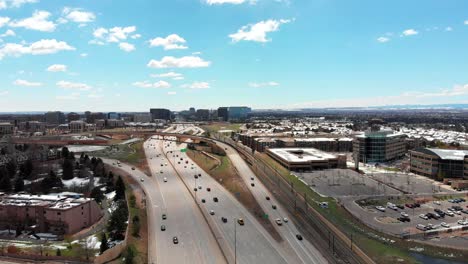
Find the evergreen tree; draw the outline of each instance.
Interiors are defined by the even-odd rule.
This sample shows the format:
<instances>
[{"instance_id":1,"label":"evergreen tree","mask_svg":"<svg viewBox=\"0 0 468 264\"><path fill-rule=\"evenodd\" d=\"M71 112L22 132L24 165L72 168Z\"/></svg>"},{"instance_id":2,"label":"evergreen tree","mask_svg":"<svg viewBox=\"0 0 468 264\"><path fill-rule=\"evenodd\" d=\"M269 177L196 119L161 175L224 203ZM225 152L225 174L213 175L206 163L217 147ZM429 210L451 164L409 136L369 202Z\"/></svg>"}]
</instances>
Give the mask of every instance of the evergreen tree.
<instances>
[{"instance_id":1,"label":"evergreen tree","mask_svg":"<svg viewBox=\"0 0 468 264\"><path fill-rule=\"evenodd\" d=\"M74 172L73 162L69 159L64 159L62 169L63 167L63 174L62 178L67 180L72 179L73 179L74 175L73 170Z\"/></svg>"},{"instance_id":2,"label":"evergreen tree","mask_svg":"<svg viewBox=\"0 0 468 264\"><path fill-rule=\"evenodd\" d=\"M29 159L22 164L21 164L19 169L21 174L23 177L28 178L29 178L33 170L33 164L31 160Z\"/></svg>"},{"instance_id":3,"label":"evergreen tree","mask_svg":"<svg viewBox=\"0 0 468 264\"><path fill-rule=\"evenodd\" d=\"M107 237L105 233L103 232L101 235L101 241L100 250L100 254L102 254L109 248L108 243Z\"/></svg>"},{"instance_id":4,"label":"evergreen tree","mask_svg":"<svg viewBox=\"0 0 468 264\"><path fill-rule=\"evenodd\" d=\"M127 224L126 223L128 219L128 209L126 204L124 200L122 200L117 202L118 204L116 210L113 211L111 215L108 223L107 230L110 232L115 232L115 234L121 234L125 232Z\"/></svg>"},{"instance_id":5,"label":"evergreen tree","mask_svg":"<svg viewBox=\"0 0 468 264\"><path fill-rule=\"evenodd\" d=\"M61 154L63 158L67 159L69 155L69 151L67 147L64 146L61 151Z\"/></svg>"},{"instance_id":6,"label":"evergreen tree","mask_svg":"<svg viewBox=\"0 0 468 264\"><path fill-rule=\"evenodd\" d=\"M119 176L116 182L115 187L116 194L114 198L115 201L120 200L125 198L125 185L121 177Z\"/></svg>"},{"instance_id":7,"label":"evergreen tree","mask_svg":"<svg viewBox=\"0 0 468 264\"><path fill-rule=\"evenodd\" d=\"M94 187L91 192L90 197L95 199L96 202L99 203L104 199L104 196L100 188L98 187Z\"/></svg>"},{"instance_id":8,"label":"evergreen tree","mask_svg":"<svg viewBox=\"0 0 468 264\"><path fill-rule=\"evenodd\" d=\"M9 177L12 178L16 175L17 166L16 162L12 159L10 159L6 165L6 168L8 172Z\"/></svg>"},{"instance_id":9,"label":"evergreen tree","mask_svg":"<svg viewBox=\"0 0 468 264\"><path fill-rule=\"evenodd\" d=\"M18 176L15 178L14 185L14 190L15 192L19 192L24 191L24 181L22 177L23 176Z\"/></svg>"},{"instance_id":10,"label":"evergreen tree","mask_svg":"<svg viewBox=\"0 0 468 264\"><path fill-rule=\"evenodd\" d=\"M61 256L61 252L60 248L57 248L56 252L56 256Z\"/></svg>"}]
</instances>

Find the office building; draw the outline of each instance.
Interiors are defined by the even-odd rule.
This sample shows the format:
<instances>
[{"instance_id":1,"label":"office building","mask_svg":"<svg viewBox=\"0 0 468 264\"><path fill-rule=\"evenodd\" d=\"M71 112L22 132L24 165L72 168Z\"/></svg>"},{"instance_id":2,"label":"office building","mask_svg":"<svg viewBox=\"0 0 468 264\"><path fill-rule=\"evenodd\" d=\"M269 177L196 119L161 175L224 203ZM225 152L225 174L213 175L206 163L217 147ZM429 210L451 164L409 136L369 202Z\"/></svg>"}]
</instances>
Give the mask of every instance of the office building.
<instances>
[{"instance_id":1,"label":"office building","mask_svg":"<svg viewBox=\"0 0 468 264\"><path fill-rule=\"evenodd\" d=\"M50 233L60 235L73 234L96 223L102 216L101 210L94 199L73 197L65 195L40 195L18 194L8 195L4 194L0 196L0 227L3 230L8 228L13 229L20 227L25 230L34 231L37 233Z\"/></svg>"},{"instance_id":2,"label":"office building","mask_svg":"<svg viewBox=\"0 0 468 264\"><path fill-rule=\"evenodd\" d=\"M36 121L27 121L25 122L20 122L18 125L18 130L22 132L27 132L31 133L40 132L45 132L46 130L46 124L42 122Z\"/></svg>"},{"instance_id":3,"label":"office building","mask_svg":"<svg viewBox=\"0 0 468 264\"><path fill-rule=\"evenodd\" d=\"M241 121L247 119L249 114L251 113L251 108L243 106L232 106L234 107L229 107L228 112L228 116L230 121Z\"/></svg>"},{"instance_id":4,"label":"office building","mask_svg":"<svg viewBox=\"0 0 468 264\"><path fill-rule=\"evenodd\" d=\"M45 116L45 122L49 124L60 125L60 124L64 124L66 121L65 114L59 111L54 111L56 112L49 112L45 113L44 118Z\"/></svg>"},{"instance_id":5,"label":"office building","mask_svg":"<svg viewBox=\"0 0 468 264\"><path fill-rule=\"evenodd\" d=\"M228 121L229 117L229 111L228 107L219 107L217 111L217 116L220 121Z\"/></svg>"},{"instance_id":6,"label":"office building","mask_svg":"<svg viewBox=\"0 0 468 264\"><path fill-rule=\"evenodd\" d=\"M196 119L200 121L205 121L209 120L210 116L210 111L207 109L198 109L196 112Z\"/></svg>"},{"instance_id":7,"label":"office building","mask_svg":"<svg viewBox=\"0 0 468 264\"><path fill-rule=\"evenodd\" d=\"M153 121L155 119L165 120L167 121L172 119L172 115L170 110L166 109L154 108L149 110L152 116Z\"/></svg>"},{"instance_id":8,"label":"office building","mask_svg":"<svg viewBox=\"0 0 468 264\"><path fill-rule=\"evenodd\" d=\"M133 117L133 122L140 123L148 123L152 122L152 118L150 113L135 113Z\"/></svg>"},{"instance_id":9,"label":"office building","mask_svg":"<svg viewBox=\"0 0 468 264\"><path fill-rule=\"evenodd\" d=\"M81 116L79 114L72 112L70 113L68 113L67 116L67 120L68 122L80 120Z\"/></svg>"},{"instance_id":10,"label":"office building","mask_svg":"<svg viewBox=\"0 0 468 264\"><path fill-rule=\"evenodd\" d=\"M378 128L374 128L359 135L357 135L353 143L353 150L355 159L365 163L372 162L384 162L393 160L405 156L406 148L405 135L397 133L391 130L381 130Z\"/></svg>"},{"instance_id":11,"label":"office building","mask_svg":"<svg viewBox=\"0 0 468 264\"><path fill-rule=\"evenodd\" d=\"M113 112L109 112L107 115L107 119L117 119L117 120L121 119L121 114L119 113Z\"/></svg>"},{"instance_id":12,"label":"office building","mask_svg":"<svg viewBox=\"0 0 468 264\"><path fill-rule=\"evenodd\" d=\"M267 154L283 166L289 170L294 171L305 171L321 169L342 168L346 168L346 155L334 155L327 153L321 151L313 148L273 148L271 149L267 149Z\"/></svg>"},{"instance_id":13,"label":"office building","mask_svg":"<svg viewBox=\"0 0 468 264\"><path fill-rule=\"evenodd\" d=\"M4 135L13 134L14 132L14 125L10 124L12 123L4 122L0 122L0 135Z\"/></svg>"},{"instance_id":14,"label":"office building","mask_svg":"<svg viewBox=\"0 0 468 264\"><path fill-rule=\"evenodd\" d=\"M464 178L468 179L468 150L452 150L446 149L424 148L418 148L410 151L410 171L417 174L429 177L433 179L442 180L445 178Z\"/></svg>"},{"instance_id":15,"label":"office building","mask_svg":"<svg viewBox=\"0 0 468 264\"><path fill-rule=\"evenodd\" d=\"M79 133L86 132L87 130L87 123L83 121L77 120L79 121L73 121L69 123L69 128L71 133Z\"/></svg>"}]
</instances>

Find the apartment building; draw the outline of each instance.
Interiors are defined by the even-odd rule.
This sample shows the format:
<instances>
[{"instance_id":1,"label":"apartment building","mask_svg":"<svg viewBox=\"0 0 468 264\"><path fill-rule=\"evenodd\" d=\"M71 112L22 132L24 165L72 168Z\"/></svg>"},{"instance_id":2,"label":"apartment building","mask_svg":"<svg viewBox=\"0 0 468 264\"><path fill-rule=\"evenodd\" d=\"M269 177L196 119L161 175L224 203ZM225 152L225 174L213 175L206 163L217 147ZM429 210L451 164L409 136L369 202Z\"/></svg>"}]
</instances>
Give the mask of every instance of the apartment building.
<instances>
[{"instance_id":1,"label":"apartment building","mask_svg":"<svg viewBox=\"0 0 468 264\"><path fill-rule=\"evenodd\" d=\"M12 194L12 195L0 194L0 228L6 229L7 228L13 229L19 226L26 230L45 233L52 233L58 235L62 235L73 234L96 223L102 216L102 212L94 199L73 197L66 195L44 195Z\"/></svg>"}]
</instances>

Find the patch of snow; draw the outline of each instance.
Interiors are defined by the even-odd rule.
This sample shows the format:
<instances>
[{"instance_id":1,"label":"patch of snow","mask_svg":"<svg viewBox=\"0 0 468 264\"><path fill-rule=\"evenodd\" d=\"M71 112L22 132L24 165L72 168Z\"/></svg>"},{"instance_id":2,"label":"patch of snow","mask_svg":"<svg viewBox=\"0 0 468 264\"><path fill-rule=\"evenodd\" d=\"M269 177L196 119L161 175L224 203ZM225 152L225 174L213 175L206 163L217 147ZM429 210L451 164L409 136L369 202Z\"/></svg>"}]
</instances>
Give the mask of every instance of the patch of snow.
<instances>
[{"instance_id":1,"label":"patch of snow","mask_svg":"<svg viewBox=\"0 0 468 264\"><path fill-rule=\"evenodd\" d=\"M111 192L106 194L105 195L108 200L113 200L116 194L116 191Z\"/></svg>"},{"instance_id":2,"label":"patch of snow","mask_svg":"<svg viewBox=\"0 0 468 264\"><path fill-rule=\"evenodd\" d=\"M97 237L95 236L91 236L86 239L86 244L88 248L93 249L99 249L101 244L101 243Z\"/></svg>"},{"instance_id":3,"label":"patch of snow","mask_svg":"<svg viewBox=\"0 0 468 264\"><path fill-rule=\"evenodd\" d=\"M74 177L73 179L67 180L62 180L63 184L67 187L76 186L86 186L89 182L89 178L82 178ZM94 183L95 187L98 183L99 179L100 178L96 177L94 179Z\"/></svg>"}]
</instances>

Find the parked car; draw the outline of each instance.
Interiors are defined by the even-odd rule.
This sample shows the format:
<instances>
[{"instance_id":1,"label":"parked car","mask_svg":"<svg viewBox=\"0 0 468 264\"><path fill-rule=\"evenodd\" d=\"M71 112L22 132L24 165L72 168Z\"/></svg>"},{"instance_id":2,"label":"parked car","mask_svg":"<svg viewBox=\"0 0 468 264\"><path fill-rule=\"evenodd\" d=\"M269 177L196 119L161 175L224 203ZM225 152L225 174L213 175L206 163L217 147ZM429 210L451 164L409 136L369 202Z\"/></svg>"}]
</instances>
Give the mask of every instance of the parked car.
<instances>
[{"instance_id":1,"label":"parked car","mask_svg":"<svg viewBox=\"0 0 468 264\"><path fill-rule=\"evenodd\" d=\"M163 179L164 182L167 182L167 178L165 176Z\"/></svg>"},{"instance_id":2,"label":"parked car","mask_svg":"<svg viewBox=\"0 0 468 264\"><path fill-rule=\"evenodd\" d=\"M444 222L443 221L440 225L443 227L448 228L450 227L450 225Z\"/></svg>"},{"instance_id":3,"label":"parked car","mask_svg":"<svg viewBox=\"0 0 468 264\"><path fill-rule=\"evenodd\" d=\"M446 211L445 214L452 217L454 216L454 213L451 211Z\"/></svg>"},{"instance_id":4,"label":"parked car","mask_svg":"<svg viewBox=\"0 0 468 264\"><path fill-rule=\"evenodd\" d=\"M409 215L405 212L401 212L400 215L404 217L409 217Z\"/></svg>"},{"instance_id":5,"label":"parked car","mask_svg":"<svg viewBox=\"0 0 468 264\"><path fill-rule=\"evenodd\" d=\"M425 219L423 220L428 220L429 219L427 215L423 214L421 214L420 213L419 218Z\"/></svg>"},{"instance_id":6,"label":"parked car","mask_svg":"<svg viewBox=\"0 0 468 264\"><path fill-rule=\"evenodd\" d=\"M440 201L433 201L433 203L437 205L441 205Z\"/></svg>"},{"instance_id":7,"label":"parked car","mask_svg":"<svg viewBox=\"0 0 468 264\"><path fill-rule=\"evenodd\" d=\"M380 211L383 212L385 212L386 209L382 206L376 206L375 208Z\"/></svg>"},{"instance_id":8,"label":"parked car","mask_svg":"<svg viewBox=\"0 0 468 264\"><path fill-rule=\"evenodd\" d=\"M426 230L426 226L421 224L419 224L415 227L418 229L424 231Z\"/></svg>"},{"instance_id":9,"label":"parked car","mask_svg":"<svg viewBox=\"0 0 468 264\"><path fill-rule=\"evenodd\" d=\"M135 168L133 167L130 169L135 170Z\"/></svg>"},{"instance_id":10,"label":"parked car","mask_svg":"<svg viewBox=\"0 0 468 264\"><path fill-rule=\"evenodd\" d=\"M286 223L288 223L289 219L288 221L288 218L283 218L283 222Z\"/></svg>"}]
</instances>

